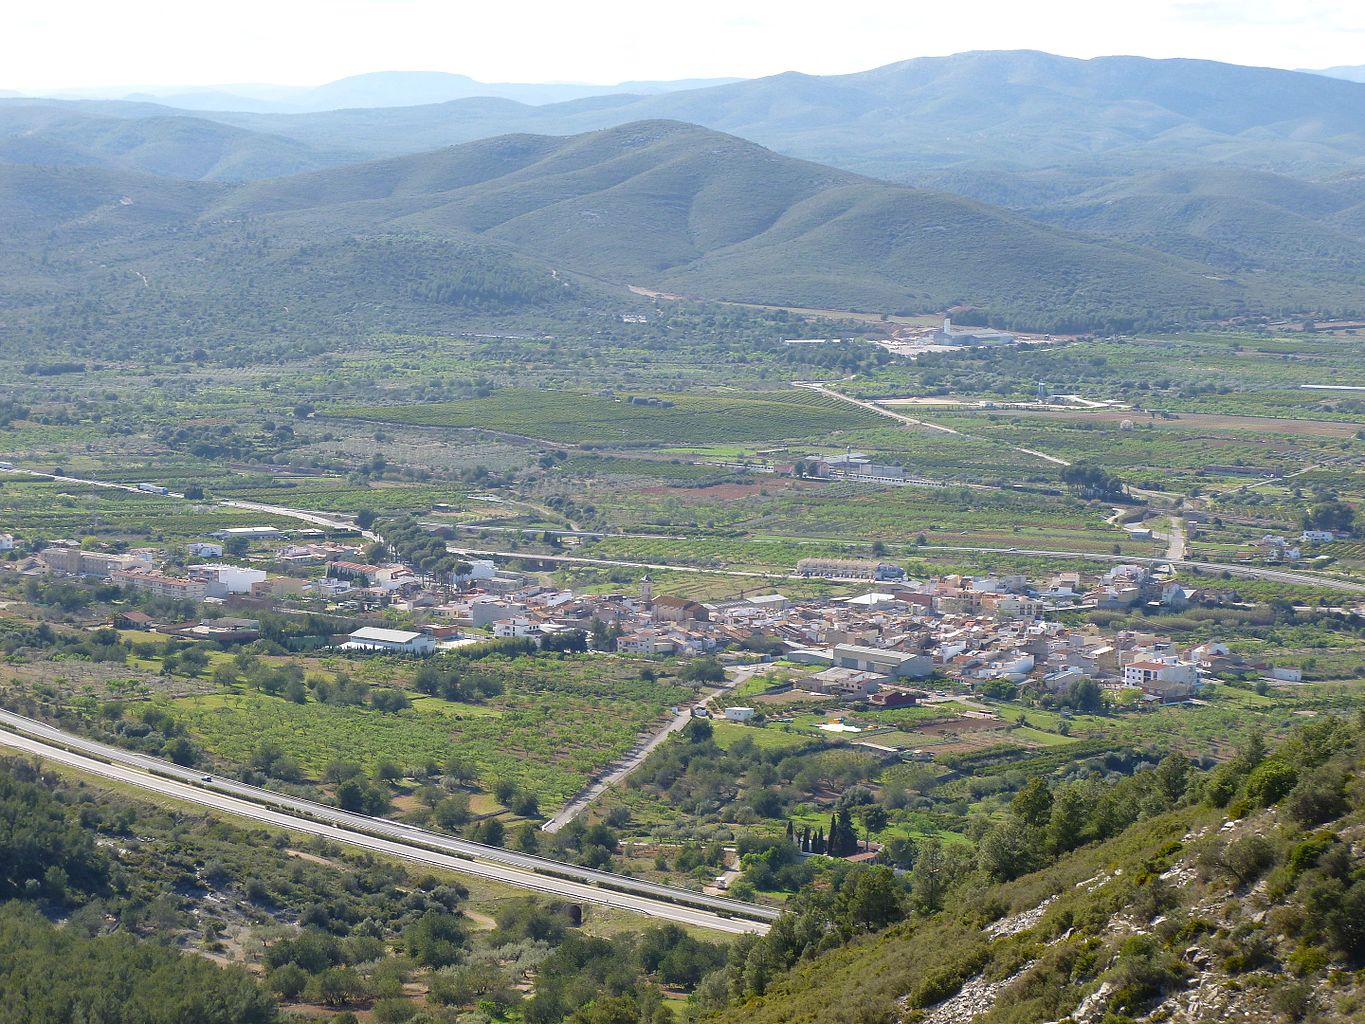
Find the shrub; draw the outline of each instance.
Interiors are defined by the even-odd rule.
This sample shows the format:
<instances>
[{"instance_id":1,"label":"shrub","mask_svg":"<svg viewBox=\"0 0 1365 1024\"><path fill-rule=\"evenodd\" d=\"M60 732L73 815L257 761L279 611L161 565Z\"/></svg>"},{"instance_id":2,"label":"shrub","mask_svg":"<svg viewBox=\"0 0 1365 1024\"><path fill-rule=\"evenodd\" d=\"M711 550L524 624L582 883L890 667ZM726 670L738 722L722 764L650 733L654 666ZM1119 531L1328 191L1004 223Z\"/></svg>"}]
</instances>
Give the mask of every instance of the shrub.
<instances>
[{"instance_id":1,"label":"shrub","mask_svg":"<svg viewBox=\"0 0 1365 1024\"><path fill-rule=\"evenodd\" d=\"M1348 776L1340 767L1334 765L1319 769L1301 778L1289 793L1285 800L1284 811L1291 819L1302 826L1312 826L1337 818L1347 810L1346 787Z\"/></svg>"},{"instance_id":2,"label":"shrub","mask_svg":"<svg viewBox=\"0 0 1365 1024\"><path fill-rule=\"evenodd\" d=\"M1292 766L1280 760L1272 758L1264 761L1253 770L1247 780L1245 790L1248 799L1261 806L1271 806L1287 796L1297 783L1297 772Z\"/></svg>"}]
</instances>

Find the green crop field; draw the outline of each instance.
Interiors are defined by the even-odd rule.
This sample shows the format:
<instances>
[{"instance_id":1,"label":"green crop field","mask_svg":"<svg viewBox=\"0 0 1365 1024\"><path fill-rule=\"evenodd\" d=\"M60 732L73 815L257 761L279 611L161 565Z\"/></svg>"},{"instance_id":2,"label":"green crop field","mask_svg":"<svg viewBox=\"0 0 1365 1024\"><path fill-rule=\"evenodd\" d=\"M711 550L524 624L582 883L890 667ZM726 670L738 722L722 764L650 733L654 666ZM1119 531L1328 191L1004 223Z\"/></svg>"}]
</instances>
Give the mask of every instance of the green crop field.
<instances>
[{"instance_id":1,"label":"green crop field","mask_svg":"<svg viewBox=\"0 0 1365 1024\"><path fill-rule=\"evenodd\" d=\"M485 705L454 704L434 698L415 697L411 709L389 713L361 706L338 706L311 701L304 705L257 693L216 693L173 701L175 714L212 756L234 765L248 764L262 743L275 743L297 761L309 777L317 780L328 763L338 759L355 760L369 769L387 759L414 773L426 762L442 763L453 753L462 753L478 767L481 785L508 778L540 798L543 809L555 808L585 784L588 776L632 747L640 733L661 724L667 708L688 698L691 690L620 677L619 663L608 672L596 673L588 663L542 663L525 659L506 664L507 693Z\"/></svg>"},{"instance_id":2,"label":"green crop field","mask_svg":"<svg viewBox=\"0 0 1365 1024\"><path fill-rule=\"evenodd\" d=\"M478 428L571 443L620 446L697 444L741 440L774 440L807 438L875 423L876 415L822 396L799 391L652 394L671 408L631 403L625 400L571 392L507 388L488 397L428 405L382 406L331 406L327 415L395 424Z\"/></svg>"}]
</instances>

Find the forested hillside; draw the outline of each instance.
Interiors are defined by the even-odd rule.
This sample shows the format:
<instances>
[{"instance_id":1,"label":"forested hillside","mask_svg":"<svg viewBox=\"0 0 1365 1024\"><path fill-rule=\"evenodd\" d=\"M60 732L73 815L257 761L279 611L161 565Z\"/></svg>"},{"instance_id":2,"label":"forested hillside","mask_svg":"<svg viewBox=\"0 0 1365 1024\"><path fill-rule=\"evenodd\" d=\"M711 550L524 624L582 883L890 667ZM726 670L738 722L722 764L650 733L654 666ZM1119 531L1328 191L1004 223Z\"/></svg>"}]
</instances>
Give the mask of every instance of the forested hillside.
<instances>
[{"instance_id":1,"label":"forested hillside","mask_svg":"<svg viewBox=\"0 0 1365 1024\"><path fill-rule=\"evenodd\" d=\"M908 896L889 889L876 905L879 920L849 921L839 935L827 923L842 894L807 893L767 937L736 948L726 972L704 985L705 997L723 1006L722 1022L977 1022L995 1024L1072 1020L1078 1022L1347 1020L1365 1010L1365 994L1356 972L1365 962L1365 870L1360 853L1365 805L1359 782L1365 763L1365 722L1328 718L1300 726L1271 754L1253 737L1236 758L1205 774L1173 754L1158 767L1116 782L1064 772L1052 779L1035 778L1016 793L1008 819L994 822L981 838L975 860L951 847L922 847L909 876Z\"/></svg>"},{"instance_id":2,"label":"forested hillside","mask_svg":"<svg viewBox=\"0 0 1365 1024\"><path fill-rule=\"evenodd\" d=\"M954 196L888 184L778 155L743 140L675 122L649 122L566 139L514 135L427 154L230 187L129 175L103 169L11 167L0 180L0 207L25 239L7 252L6 305L26 311L58 309L77 301L95 323L133 323L150 335L191 319L213 333L379 329L432 322L432 303L521 311L580 301L578 290L602 291L576 273L620 286L643 285L705 298L888 312L928 313L967 303L999 322L1045 330L1119 329L1170 325L1253 310L1262 297L1200 264L1141 249L1106 245Z\"/></svg>"}]
</instances>

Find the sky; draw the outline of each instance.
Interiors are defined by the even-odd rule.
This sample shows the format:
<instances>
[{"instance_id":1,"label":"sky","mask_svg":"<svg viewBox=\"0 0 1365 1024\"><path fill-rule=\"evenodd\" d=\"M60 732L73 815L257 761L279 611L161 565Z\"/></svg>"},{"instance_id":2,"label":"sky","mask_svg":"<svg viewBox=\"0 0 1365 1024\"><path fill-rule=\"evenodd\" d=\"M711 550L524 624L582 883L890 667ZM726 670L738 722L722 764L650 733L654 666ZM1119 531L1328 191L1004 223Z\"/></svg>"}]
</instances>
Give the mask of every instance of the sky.
<instances>
[{"instance_id":1,"label":"sky","mask_svg":"<svg viewBox=\"0 0 1365 1024\"><path fill-rule=\"evenodd\" d=\"M638 0L239 0L228 3L187 0L48 0L0 7L0 88L32 93L104 86L195 86L254 82L310 86L373 70L455 71L488 82L576 82L610 84L626 80L762 76L792 69L815 74L847 73L914 57L983 49L1037 49L1081 58L1118 53L1155 57L1193 57L1289 69L1365 63L1365 4L1357 0L989 0L820 0L693 0L677 5Z\"/></svg>"}]
</instances>

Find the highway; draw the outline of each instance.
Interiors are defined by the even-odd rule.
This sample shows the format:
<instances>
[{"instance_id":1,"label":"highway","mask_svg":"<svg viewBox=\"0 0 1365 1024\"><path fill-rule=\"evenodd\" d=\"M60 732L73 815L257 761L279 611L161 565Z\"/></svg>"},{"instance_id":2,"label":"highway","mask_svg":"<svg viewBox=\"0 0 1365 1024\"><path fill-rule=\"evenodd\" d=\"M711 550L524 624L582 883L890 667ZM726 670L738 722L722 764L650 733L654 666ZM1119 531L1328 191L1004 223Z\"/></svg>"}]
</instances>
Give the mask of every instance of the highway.
<instances>
[{"instance_id":1,"label":"highway","mask_svg":"<svg viewBox=\"0 0 1365 1024\"><path fill-rule=\"evenodd\" d=\"M216 777L205 783L200 772L76 736L13 713L0 710L0 745L214 810L419 863L465 873L567 899L611 907L679 923L734 933L764 933L780 912L775 909L690 891L466 841L402 823L363 815Z\"/></svg>"}]
</instances>

